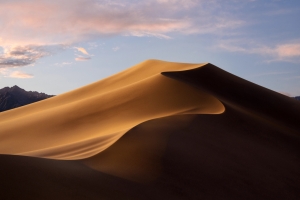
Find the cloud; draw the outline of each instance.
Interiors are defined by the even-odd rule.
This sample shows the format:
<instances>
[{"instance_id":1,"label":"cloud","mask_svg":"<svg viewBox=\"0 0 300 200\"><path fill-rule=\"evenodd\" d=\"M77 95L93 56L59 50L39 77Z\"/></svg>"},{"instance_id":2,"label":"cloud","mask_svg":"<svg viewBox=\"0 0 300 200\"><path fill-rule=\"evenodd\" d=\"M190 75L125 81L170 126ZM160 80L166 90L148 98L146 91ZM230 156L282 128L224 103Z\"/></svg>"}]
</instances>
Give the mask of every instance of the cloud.
<instances>
[{"instance_id":1,"label":"cloud","mask_svg":"<svg viewBox=\"0 0 300 200\"><path fill-rule=\"evenodd\" d=\"M186 27L188 23L172 15L166 16L161 15L160 11L164 9L158 7L158 3L154 1L137 2L127 1L116 1L113 5L111 1L83 0L67 0L55 1L39 0L41 1L31 0L26 1L20 0L0 2L0 22L2 29L0 37L2 44L9 45L20 45L37 44L42 45L46 44L74 43L109 35L139 35L154 36L180 30Z\"/></svg>"},{"instance_id":2,"label":"cloud","mask_svg":"<svg viewBox=\"0 0 300 200\"><path fill-rule=\"evenodd\" d=\"M40 58L51 55L51 53L43 47L65 45L72 46L84 42L92 42L102 37L115 36L154 37L164 39L172 39L174 34L225 34L226 31L230 32L244 24L241 19L237 19L229 12L225 12L222 7L223 1L215 0L145 0L141 1L135 0L63 0L59 1L37 0L2 0L0 3L0 23L1 27L0 38L0 45L7 51L2 55L0 55L0 67L24 66L33 64ZM75 47L78 51L87 56L78 56L75 60L79 61L91 59L91 56L85 48L81 47Z\"/></svg>"},{"instance_id":3,"label":"cloud","mask_svg":"<svg viewBox=\"0 0 300 200\"><path fill-rule=\"evenodd\" d=\"M141 1L117 0L113 1L107 0L64 0L58 1L38 0L16 0L10 1L6 0L0 2L0 23L2 28L0 36L2 45L24 45L35 44L39 45L52 44L70 44L84 41L106 36L123 35L138 36L149 36L163 38L169 38L168 33L184 33L191 28L196 27L200 27L193 32L199 31L201 33L200 29L205 28L211 34L215 26L218 29L225 29L240 24L242 20L234 20L213 8L218 8L221 6L216 1L192 0L147 0Z\"/></svg>"},{"instance_id":4,"label":"cloud","mask_svg":"<svg viewBox=\"0 0 300 200\"><path fill-rule=\"evenodd\" d=\"M285 58L296 57L300 57L300 43L296 44L285 44L276 46L275 50L274 48L274 53L278 55L278 56L283 58L287 57Z\"/></svg>"},{"instance_id":5,"label":"cloud","mask_svg":"<svg viewBox=\"0 0 300 200\"><path fill-rule=\"evenodd\" d=\"M282 44L274 45L276 46L271 46L261 45L253 43L248 43L242 42L239 40L224 40L226 41L221 41L217 46L217 48L232 52L237 52L249 54L256 54L260 55L265 56L272 59L268 61L277 61L296 62L300 62L300 42Z\"/></svg>"},{"instance_id":6,"label":"cloud","mask_svg":"<svg viewBox=\"0 0 300 200\"><path fill-rule=\"evenodd\" d=\"M78 56L80 57L76 57L75 60L78 61L86 61L91 59L91 57L84 57Z\"/></svg>"},{"instance_id":7,"label":"cloud","mask_svg":"<svg viewBox=\"0 0 300 200\"><path fill-rule=\"evenodd\" d=\"M31 78L35 77L31 74L29 74L19 71L15 71L11 73L10 73L8 77L14 78L18 78L25 79Z\"/></svg>"},{"instance_id":8,"label":"cloud","mask_svg":"<svg viewBox=\"0 0 300 200\"><path fill-rule=\"evenodd\" d=\"M86 51L87 50L82 47L75 47L75 49L76 49L80 52L86 55L88 55L90 54Z\"/></svg>"},{"instance_id":9,"label":"cloud","mask_svg":"<svg viewBox=\"0 0 300 200\"><path fill-rule=\"evenodd\" d=\"M48 56L52 54L60 48L59 46L42 46L29 45L25 46L8 46L4 47L4 53L0 55L0 68L18 67L30 65L34 64L37 60L43 57Z\"/></svg>"},{"instance_id":10,"label":"cloud","mask_svg":"<svg viewBox=\"0 0 300 200\"><path fill-rule=\"evenodd\" d=\"M92 55L91 55L87 52L85 48L81 47L73 47L76 49L81 53L85 55L86 56L76 55L78 56L74 59L77 61L86 61L91 59Z\"/></svg>"}]
</instances>

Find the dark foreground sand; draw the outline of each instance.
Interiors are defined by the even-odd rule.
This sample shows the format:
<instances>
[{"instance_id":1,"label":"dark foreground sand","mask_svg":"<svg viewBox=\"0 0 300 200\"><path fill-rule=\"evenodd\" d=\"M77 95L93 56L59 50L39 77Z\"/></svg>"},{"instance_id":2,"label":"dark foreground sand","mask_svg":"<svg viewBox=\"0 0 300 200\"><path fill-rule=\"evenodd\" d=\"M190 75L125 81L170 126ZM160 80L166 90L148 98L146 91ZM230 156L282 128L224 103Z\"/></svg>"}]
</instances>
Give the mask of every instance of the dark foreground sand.
<instances>
[{"instance_id":1,"label":"dark foreground sand","mask_svg":"<svg viewBox=\"0 0 300 200\"><path fill-rule=\"evenodd\" d=\"M250 199L300 199L300 103L294 100L234 76L212 65L208 64L202 67L178 72L164 72L162 76L187 84L202 93L209 94L224 104L225 112L221 114L193 114L190 109L190 114L175 114L149 120L133 127L118 140L104 150L89 157L73 160L58 160L10 155L0 155L0 199ZM178 98L182 98L182 94L178 93ZM201 109L201 105L196 108Z\"/></svg>"}]
</instances>

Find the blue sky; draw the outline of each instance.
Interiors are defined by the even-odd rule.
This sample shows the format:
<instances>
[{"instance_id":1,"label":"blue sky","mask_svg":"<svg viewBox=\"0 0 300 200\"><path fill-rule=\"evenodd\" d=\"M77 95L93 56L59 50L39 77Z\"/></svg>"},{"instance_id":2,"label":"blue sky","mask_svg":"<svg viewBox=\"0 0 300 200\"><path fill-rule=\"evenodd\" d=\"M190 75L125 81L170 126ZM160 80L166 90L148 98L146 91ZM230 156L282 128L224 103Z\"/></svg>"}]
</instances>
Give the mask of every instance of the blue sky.
<instances>
[{"instance_id":1,"label":"blue sky","mask_svg":"<svg viewBox=\"0 0 300 200\"><path fill-rule=\"evenodd\" d=\"M300 0L294 0L143 0L120 1L104 0L0 0L0 87L17 85L27 90L44 92L50 94L60 94L96 81L123 70L147 59L157 59L177 62L200 63L209 62L231 73L272 90L291 96L300 95Z\"/></svg>"}]
</instances>

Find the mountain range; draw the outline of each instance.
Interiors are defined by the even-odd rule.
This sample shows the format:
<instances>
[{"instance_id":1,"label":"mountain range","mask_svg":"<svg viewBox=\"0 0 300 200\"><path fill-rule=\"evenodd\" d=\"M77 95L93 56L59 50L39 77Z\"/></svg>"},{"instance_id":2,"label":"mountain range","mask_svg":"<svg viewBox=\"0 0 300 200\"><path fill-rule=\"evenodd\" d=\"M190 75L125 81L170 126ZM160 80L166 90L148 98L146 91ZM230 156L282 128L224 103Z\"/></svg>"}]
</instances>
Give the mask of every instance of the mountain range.
<instances>
[{"instance_id":1,"label":"mountain range","mask_svg":"<svg viewBox=\"0 0 300 200\"><path fill-rule=\"evenodd\" d=\"M5 87L1 89L0 90L0 112L1 112L15 108L29 104L46 99L55 96L53 95L48 95L44 93L40 93L35 91L26 91L23 89L15 85L16 86L10 87Z\"/></svg>"}]
</instances>

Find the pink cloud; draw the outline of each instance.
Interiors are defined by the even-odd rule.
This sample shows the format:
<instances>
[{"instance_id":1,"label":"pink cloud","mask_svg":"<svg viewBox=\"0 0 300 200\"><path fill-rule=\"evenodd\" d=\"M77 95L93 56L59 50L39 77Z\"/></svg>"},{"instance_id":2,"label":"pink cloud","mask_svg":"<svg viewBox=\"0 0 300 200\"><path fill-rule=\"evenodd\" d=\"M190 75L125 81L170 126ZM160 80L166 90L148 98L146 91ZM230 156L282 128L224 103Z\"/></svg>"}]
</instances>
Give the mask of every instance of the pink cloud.
<instances>
[{"instance_id":1,"label":"pink cloud","mask_svg":"<svg viewBox=\"0 0 300 200\"><path fill-rule=\"evenodd\" d=\"M24 79L31 78L35 77L33 75L29 74L19 71L15 71L11 73L10 73L8 77L15 78L19 78Z\"/></svg>"},{"instance_id":2,"label":"pink cloud","mask_svg":"<svg viewBox=\"0 0 300 200\"><path fill-rule=\"evenodd\" d=\"M37 0L15 0L11 1L5 0L0 2L0 19L1 29L0 38L2 46L9 45L29 45L69 44L88 40L107 35L117 35L150 36L164 38L169 38L168 34L173 32L190 33L186 30L192 30L192 33L202 33L202 31L213 33L217 30L221 30L238 26L241 24L241 20L234 20L227 16L221 16L212 8L217 7L213 1L195 0L151 0L139 1L117 0L113 2L109 0L95 1L97 0L63 0L59 1ZM192 9L197 10L197 12L191 12Z\"/></svg>"},{"instance_id":3,"label":"pink cloud","mask_svg":"<svg viewBox=\"0 0 300 200\"><path fill-rule=\"evenodd\" d=\"M85 57L79 56L74 59L77 61L86 61L91 59L91 57Z\"/></svg>"},{"instance_id":4,"label":"pink cloud","mask_svg":"<svg viewBox=\"0 0 300 200\"><path fill-rule=\"evenodd\" d=\"M283 45L278 45L275 49L274 51L278 54L279 57L299 57L300 55L300 44L285 44Z\"/></svg>"},{"instance_id":5,"label":"pink cloud","mask_svg":"<svg viewBox=\"0 0 300 200\"><path fill-rule=\"evenodd\" d=\"M221 41L217 46L217 48L232 52L237 52L251 54L257 54L271 58L271 61L279 61L296 62L300 62L300 43L291 43L281 44L274 46L259 45L254 43L245 43L244 41L238 40L229 40L225 41Z\"/></svg>"},{"instance_id":6,"label":"pink cloud","mask_svg":"<svg viewBox=\"0 0 300 200\"><path fill-rule=\"evenodd\" d=\"M147 11L147 3L132 4L127 3L125 7L117 4L110 4L108 0L100 2L93 0L60 0L62 1L31 0L25 1L19 0L13 1L5 1L0 3L0 20L2 31L0 36L2 44L11 45L45 44L70 43L87 40L95 36L121 34L136 35L150 35L154 36L158 34L163 34L174 31L181 30L186 27L186 23L176 19L167 19L161 18L155 10L151 13Z\"/></svg>"},{"instance_id":7,"label":"pink cloud","mask_svg":"<svg viewBox=\"0 0 300 200\"><path fill-rule=\"evenodd\" d=\"M218 5L215 1L195 0L146 0L142 1L132 0L62 0L58 1L40 0L2 0L0 3L0 22L1 26L0 39L0 45L6 49L10 49L15 47L24 48L31 46L40 47L52 45L75 45L81 42L90 42L101 37L120 35L122 36L153 37L164 39L171 39L171 33L188 34L213 34L224 33L224 30L231 30L242 25L243 21L233 19L232 17L216 12ZM0 54L0 67L25 66L35 63L39 59L52 53L40 49L38 54L27 54L27 58L22 57L15 52ZM78 51L87 56L77 56L76 60L79 61L87 60L91 58L87 50L81 47L76 47Z\"/></svg>"}]
</instances>

